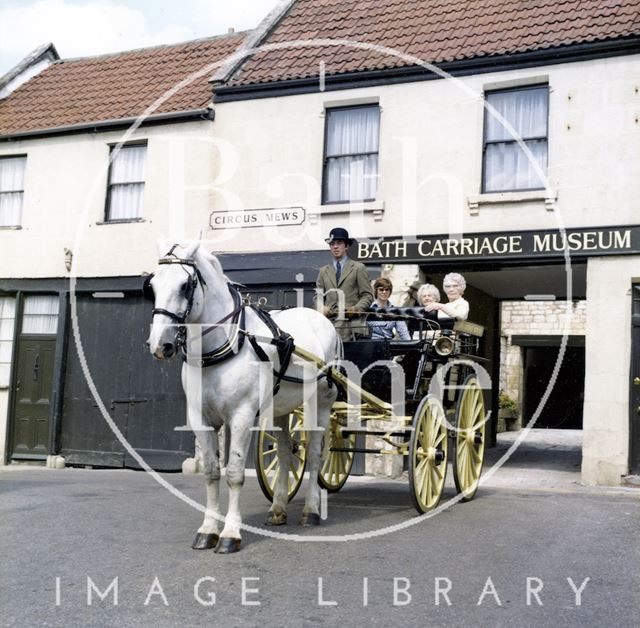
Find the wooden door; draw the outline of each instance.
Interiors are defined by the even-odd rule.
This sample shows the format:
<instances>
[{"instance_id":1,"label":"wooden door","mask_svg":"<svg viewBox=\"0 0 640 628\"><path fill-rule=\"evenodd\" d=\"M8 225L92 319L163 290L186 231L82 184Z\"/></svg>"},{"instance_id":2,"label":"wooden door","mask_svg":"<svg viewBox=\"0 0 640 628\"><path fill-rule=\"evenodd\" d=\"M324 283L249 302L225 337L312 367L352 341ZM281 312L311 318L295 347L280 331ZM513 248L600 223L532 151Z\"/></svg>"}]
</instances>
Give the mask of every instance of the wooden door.
<instances>
[{"instance_id":1,"label":"wooden door","mask_svg":"<svg viewBox=\"0 0 640 628\"><path fill-rule=\"evenodd\" d=\"M631 331L632 335L631 373L630 416L630 435L629 464L631 473L636 474L640 474L640 284L634 284L632 288L632 327Z\"/></svg>"},{"instance_id":2,"label":"wooden door","mask_svg":"<svg viewBox=\"0 0 640 628\"><path fill-rule=\"evenodd\" d=\"M51 417L52 389L55 343L55 339L38 336L21 337L18 344L17 359L17 373L13 407L12 458L45 458L48 452Z\"/></svg>"}]
</instances>

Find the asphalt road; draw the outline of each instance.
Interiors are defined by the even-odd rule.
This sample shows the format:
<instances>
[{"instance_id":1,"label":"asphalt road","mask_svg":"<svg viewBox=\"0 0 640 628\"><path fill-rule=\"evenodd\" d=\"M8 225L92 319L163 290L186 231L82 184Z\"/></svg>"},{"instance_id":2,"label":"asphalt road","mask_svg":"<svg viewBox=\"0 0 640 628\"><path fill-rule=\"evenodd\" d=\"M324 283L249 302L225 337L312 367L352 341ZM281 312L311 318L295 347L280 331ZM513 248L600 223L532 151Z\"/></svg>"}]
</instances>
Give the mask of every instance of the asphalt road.
<instances>
[{"instance_id":1,"label":"asphalt road","mask_svg":"<svg viewBox=\"0 0 640 628\"><path fill-rule=\"evenodd\" d=\"M640 619L640 508L637 491L592 491L495 485L482 488L472 502L456 504L440 514L394 532L351 541L292 541L245 533L241 552L226 556L189 548L202 516L143 472L74 469L8 468L0 469L1 553L0 623L5 626L427 626L609 626L636 628ZM292 501L287 533L305 536L359 534L416 520L405 482L350 480L340 493L329 497L328 518L317 531L297 527L303 498ZM247 478L242 504L246 523L261 529L268 506L253 478ZM194 500L204 499L202 477L164 474L168 481ZM103 601L91 586L103 593L117 576L117 606L114 602L115 584ZM574 590L583 586L578 606Z\"/></svg>"}]
</instances>

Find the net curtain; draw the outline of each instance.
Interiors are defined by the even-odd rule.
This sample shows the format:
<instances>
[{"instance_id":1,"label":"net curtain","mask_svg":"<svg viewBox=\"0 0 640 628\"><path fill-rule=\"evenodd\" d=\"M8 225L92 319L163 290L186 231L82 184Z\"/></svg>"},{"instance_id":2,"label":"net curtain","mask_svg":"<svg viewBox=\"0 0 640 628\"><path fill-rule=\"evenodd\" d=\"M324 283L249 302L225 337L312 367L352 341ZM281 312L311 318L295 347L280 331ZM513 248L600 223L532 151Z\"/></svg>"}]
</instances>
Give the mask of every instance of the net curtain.
<instances>
[{"instance_id":1,"label":"net curtain","mask_svg":"<svg viewBox=\"0 0 640 628\"><path fill-rule=\"evenodd\" d=\"M26 157L0 159L0 226L20 226L21 220L24 190L24 180L26 165Z\"/></svg>"},{"instance_id":2,"label":"net curtain","mask_svg":"<svg viewBox=\"0 0 640 628\"><path fill-rule=\"evenodd\" d=\"M380 117L379 106L327 111L328 117L326 156L327 160L325 197L327 201L358 201L375 199L377 187L379 136L379 123Z\"/></svg>"},{"instance_id":3,"label":"net curtain","mask_svg":"<svg viewBox=\"0 0 640 628\"><path fill-rule=\"evenodd\" d=\"M487 145L485 159L485 191L541 189L545 187L544 180L540 177L528 156L516 142L511 134L491 112L487 111L486 118L486 142L501 142ZM544 88L487 94L487 100L511 125L527 145L543 172L547 170L547 149L548 89Z\"/></svg>"},{"instance_id":4,"label":"net curtain","mask_svg":"<svg viewBox=\"0 0 640 628\"><path fill-rule=\"evenodd\" d=\"M111 165L110 184L111 184L108 220L130 219L141 218L142 212L146 158L146 146L124 146L118 152Z\"/></svg>"}]
</instances>

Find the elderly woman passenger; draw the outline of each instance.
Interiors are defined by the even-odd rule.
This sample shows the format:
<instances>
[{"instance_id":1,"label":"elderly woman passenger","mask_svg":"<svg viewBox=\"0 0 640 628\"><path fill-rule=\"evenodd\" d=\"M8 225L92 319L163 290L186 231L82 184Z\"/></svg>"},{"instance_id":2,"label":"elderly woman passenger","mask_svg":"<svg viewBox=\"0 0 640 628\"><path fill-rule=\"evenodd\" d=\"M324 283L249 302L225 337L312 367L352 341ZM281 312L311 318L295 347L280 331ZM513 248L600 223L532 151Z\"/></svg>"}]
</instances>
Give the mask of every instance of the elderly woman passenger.
<instances>
[{"instance_id":1,"label":"elderly woman passenger","mask_svg":"<svg viewBox=\"0 0 640 628\"><path fill-rule=\"evenodd\" d=\"M454 318L458 320L466 320L469 313L469 303L462 296L466 288L466 282L463 276L458 273L450 273L444 276L443 284L443 288L448 298L448 303L444 304L435 302L429 303L425 306L425 310L429 312L436 311L439 319L446 318Z\"/></svg>"},{"instance_id":2,"label":"elderly woman passenger","mask_svg":"<svg viewBox=\"0 0 640 628\"><path fill-rule=\"evenodd\" d=\"M400 340L410 340L410 336L405 322L392 320L368 320L367 324L370 328L372 340L392 339L395 331ZM374 289L375 299L371 307L373 309L391 307L393 306L389 299L393 289L392 283L386 278L378 278L374 283Z\"/></svg>"},{"instance_id":3,"label":"elderly woman passenger","mask_svg":"<svg viewBox=\"0 0 640 628\"><path fill-rule=\"evenodd\" d=\"M435 285L428 283L421 285L417 293L417 298L419 305L425 307L428 303L440 302L440 293L438 289Z\"/></svg>"}]
</instances>

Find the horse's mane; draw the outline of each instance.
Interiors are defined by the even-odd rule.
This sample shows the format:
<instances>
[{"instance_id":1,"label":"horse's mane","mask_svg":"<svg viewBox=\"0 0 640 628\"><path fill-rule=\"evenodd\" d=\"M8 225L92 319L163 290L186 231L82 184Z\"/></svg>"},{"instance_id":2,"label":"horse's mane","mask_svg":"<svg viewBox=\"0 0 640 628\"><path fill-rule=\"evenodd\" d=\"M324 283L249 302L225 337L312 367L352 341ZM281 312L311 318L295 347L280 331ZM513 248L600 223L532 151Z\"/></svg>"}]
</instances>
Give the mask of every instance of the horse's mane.
<instances>
[{"instance_id":1,"label":"horse's mane","mask_svg":"<svg viewBox=\"0 0 640 628\"><path fill-rule=\"evenodd\" d=\"M211 265L215 272L216 272L224 276L224 272L220 263L216 256L209 252L203 246L199 246L197 253L203 258Z\"/></svg>"}]
</instances>

